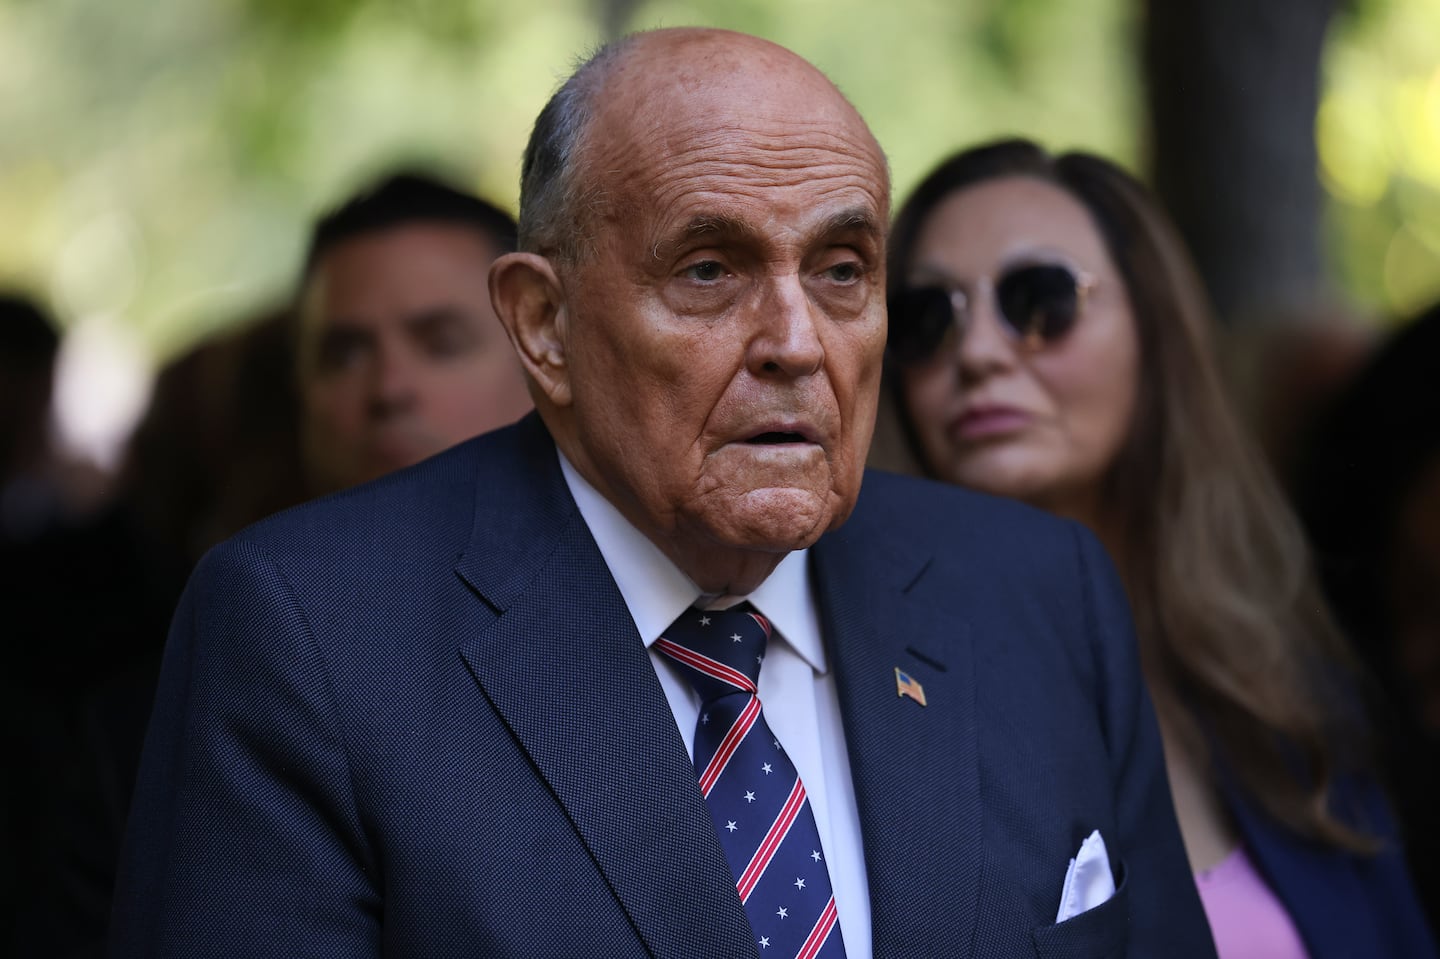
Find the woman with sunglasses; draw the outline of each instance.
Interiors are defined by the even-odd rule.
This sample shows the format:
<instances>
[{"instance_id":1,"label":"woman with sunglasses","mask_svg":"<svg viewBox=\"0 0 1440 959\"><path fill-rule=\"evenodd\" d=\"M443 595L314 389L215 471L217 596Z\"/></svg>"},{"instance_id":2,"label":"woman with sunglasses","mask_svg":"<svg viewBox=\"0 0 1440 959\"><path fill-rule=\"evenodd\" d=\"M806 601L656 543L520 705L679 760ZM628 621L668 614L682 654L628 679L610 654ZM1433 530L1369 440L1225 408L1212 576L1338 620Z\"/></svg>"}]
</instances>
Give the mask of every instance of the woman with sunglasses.
<instances>
[{"instance_id":1,"label":"woman with sunglasses","mask_svg":"<svg viewBox=\"0 0 1440 959\"><path fill-rule=\"evenodd\" d=\"M913 453L934 478L1021 500L1085 524L1105 543L1121 573L1134 609L1147 681L1159 717L1179 824L1221 959L1436 955L1365 757L1344 646L1319 597L1298 527L1225 403L1208 342L1212 323L1197 279L1175 231L1143 188L1112 163L1083 153L1053 157L1027 141L1005 141L955 155L924 179L898 214L891 236L888 382Z\"/></svg>"}]
</instances>

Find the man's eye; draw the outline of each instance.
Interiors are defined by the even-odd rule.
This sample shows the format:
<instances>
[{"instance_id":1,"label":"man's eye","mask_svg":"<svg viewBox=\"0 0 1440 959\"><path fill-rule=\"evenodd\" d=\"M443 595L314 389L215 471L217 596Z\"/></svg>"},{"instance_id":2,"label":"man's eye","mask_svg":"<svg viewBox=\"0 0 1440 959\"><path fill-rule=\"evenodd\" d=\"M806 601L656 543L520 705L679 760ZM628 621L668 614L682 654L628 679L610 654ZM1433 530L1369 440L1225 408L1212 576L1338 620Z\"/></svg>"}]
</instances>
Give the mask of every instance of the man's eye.
<instances>
[{"instance_id":1,"label":"man's eye","mask_svg":"<svg viewBox=\"0 0 1440 959\"><path fill-rule=\"evenodd\" d=\"M359 364L364 357L367 345L358 337L344 336L334 336L323 338L316 355L316 365L322 372L336 372L353 368Z\"/></svg>"},{"instance_id":2,"label":"man's eye","mask_svg":"<svg viewBox=\"0 0 1440 959\"><path fill-rule=\"evenodd\" d=\"M859 279L862 274L860 266L852 262L845 262L834 265L825 271L828 277L835 281L843 283L850 283Z\"/></svg>"},{"instance_id":3,"label":"man's eye","mask_svg":"<svg viewBox=\"0 0 1440 959\"><path fill-rule=\"evenodd\" d=\"M682 273L685 277L703 282L712 282L722 278L728 273L723 265L716 261L709 260L696 263L686 268Z\"/></svg>"},{"instance_id":4,"label":"man's eye","mask_svg":"<svg viewBox=\"0 0 1440 959\"><path fill-rule=\"evenodd\" d=\"M437 358L445 358L458 355L466 352L472 340L459 331L451 330L427 336L423 341L424 349L428 355Z\"/></svg>"},{"instance_id":5,"label":"man's eye","mask_svg":"<svg viewBox=\"0 0 1440 959\"><path fill-rule=\"evenodd\" d=\"M444 322L434 323L416 331L416 339L426 355L433 358L442 359L460 355L469 352L475 347L478 338L474 329L455 318Z\"/></svg>"}]
</instances>

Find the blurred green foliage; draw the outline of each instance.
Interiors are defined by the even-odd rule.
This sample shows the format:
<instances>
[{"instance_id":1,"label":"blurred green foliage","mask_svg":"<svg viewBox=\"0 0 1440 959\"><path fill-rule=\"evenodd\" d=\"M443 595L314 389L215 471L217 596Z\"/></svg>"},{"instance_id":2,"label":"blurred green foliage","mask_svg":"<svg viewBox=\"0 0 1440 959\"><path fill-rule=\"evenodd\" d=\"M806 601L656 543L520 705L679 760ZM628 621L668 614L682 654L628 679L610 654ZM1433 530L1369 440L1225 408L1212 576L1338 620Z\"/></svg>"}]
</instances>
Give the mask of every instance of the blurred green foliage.
<instances>
[{"instance_id":1,"label":"blurred green foliage","mask_svg":"<svg viewBox=\"0 0 1440 959\"><path fill-rule=\"evenodd\" d=\"M157 360L288 295L310 219L365 180L395 164L429 165L514 208L520 151L535 113L577 57L593 47L616 16L630 28L698 23L732 27L770 37L820 64L857 103L890 155L898 196L948 151L981 138L1022 132L1055 146L1094 148L1137 168L1144 146L1133 0L785 0L526 0L0 0L0 283L27 286L51 302L64 322L106 318L137 332ZM1334 29L1318 126L1323 181L1332 198L1330 243L1337 277L1361 305L1407 309L1440 288L1440 4L1433 0L1358 0Z\"/></svg>"},{"instance_id":2,"label":"blurred green foliage","mask_svg":"<svg viewBox=\"0 0 1440 959\"><path fill-rule=\"evenodd\" d=\"M1325 88L1316 123L1321 179L1330 198L1328 239L1331 259L1341 284L1361 303L1380 305L1391 317L1407 318L1440 297L1440 0L1375 0L1350 4L1334 25L1324 71Z\"/></svg>"}]
</instances>

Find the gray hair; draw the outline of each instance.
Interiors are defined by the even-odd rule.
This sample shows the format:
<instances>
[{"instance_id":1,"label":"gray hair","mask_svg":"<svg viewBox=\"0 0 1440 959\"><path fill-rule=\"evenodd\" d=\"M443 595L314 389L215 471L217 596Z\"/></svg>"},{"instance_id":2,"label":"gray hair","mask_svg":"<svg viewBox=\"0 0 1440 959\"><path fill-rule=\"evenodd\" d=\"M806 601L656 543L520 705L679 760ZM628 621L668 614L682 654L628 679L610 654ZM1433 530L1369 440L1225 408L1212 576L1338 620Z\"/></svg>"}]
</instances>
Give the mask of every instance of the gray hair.
<instances>
[{"instance_id":1,"label":"gray hair","mask_svg":"<svg viewBox=\"0 0 1440 959\"><path fill-rule=\"evenodd\" d=\"M572 264L582 258L586 246L588 187L576 161L595 114L596 100L614 66L636 39L633 34L605 45L581 62L538 114L523 156L518 227L519 248L523 251L553 256Z\"/></svg>"}]
</instances>

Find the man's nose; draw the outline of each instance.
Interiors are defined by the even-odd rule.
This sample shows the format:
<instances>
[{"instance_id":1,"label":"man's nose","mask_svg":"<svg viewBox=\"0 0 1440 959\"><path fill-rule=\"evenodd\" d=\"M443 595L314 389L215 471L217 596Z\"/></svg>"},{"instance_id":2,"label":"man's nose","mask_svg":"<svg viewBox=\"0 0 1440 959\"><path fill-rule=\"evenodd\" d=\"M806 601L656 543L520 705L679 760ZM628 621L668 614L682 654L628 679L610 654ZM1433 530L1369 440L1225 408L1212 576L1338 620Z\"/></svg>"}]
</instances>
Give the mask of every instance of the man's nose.
<instances>
[{"instance_id":1,"label":"man's nose","mask_svg":"<svg viewBox=\"0 0 1440 959\"><path fill-rule=\"evenodd\" d=\"M399 350L389 347L382 347L377 353L372 373L370 396L370 409L373 416L384 416L406 411L413 407L417 398L417 378L421 373L417 366Z\"/></svg>"},{"instance_id":2,"label":"man's nose","mask_svg":"<svg viewBox=\"0 0 1440 959\"><path fill-rule=\"evenodd\" d=\"M824 360L824 348L819 335L818 324L824 320L797 275L774 277L767 285L757 320L760 325L759 333L750 343L749 364L755 375L768 376L780 374L790 377L799 377L813 374L819 370Z\"/></svg>"}]
</instances>

